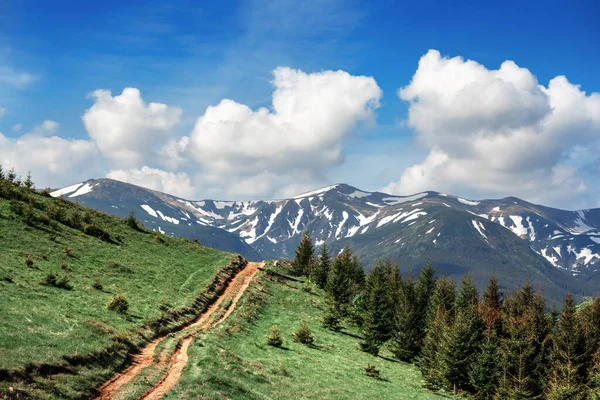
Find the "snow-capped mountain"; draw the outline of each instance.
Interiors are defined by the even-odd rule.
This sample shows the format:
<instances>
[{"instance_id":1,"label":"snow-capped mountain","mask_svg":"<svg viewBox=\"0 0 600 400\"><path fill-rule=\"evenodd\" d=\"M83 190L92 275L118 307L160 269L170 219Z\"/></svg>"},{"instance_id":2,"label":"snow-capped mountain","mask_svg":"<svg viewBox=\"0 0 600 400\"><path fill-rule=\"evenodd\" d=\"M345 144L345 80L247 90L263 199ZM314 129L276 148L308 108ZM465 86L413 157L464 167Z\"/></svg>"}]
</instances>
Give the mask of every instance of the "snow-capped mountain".
<instances>
[{"instance_id":1,"label":"snow-capped mountain","mask_svg":"<svg viewBox=\"0 0 600 400\"><path fill-rule=\"evenodd\" d=\"M568 211L536 205L513 197L497 200L474 201L446 194L430 191L408 196L398 196L377 192L366 192L344 184L335 185L304 193L289 199L245 201L188 200L117 181L99 179L85 182L55 191L51 194L80 202L84 205L124 217L132 210L147 227L169 234L197 238L205 244L240 253L251 259L268 259L292 256L303 231L309 230L317 245L326 242L336 251L349 243L369 266L377 257L387 256L398 259L407 268L417 267L429 256L445 272L452 274L481 269L491 269L509 277L514 268L534 268L524 276L534 280L539 272L562 287L579 288L577 281L600 280L594 274L600 267L600 209Z\"/></svg>"}]
</instances>

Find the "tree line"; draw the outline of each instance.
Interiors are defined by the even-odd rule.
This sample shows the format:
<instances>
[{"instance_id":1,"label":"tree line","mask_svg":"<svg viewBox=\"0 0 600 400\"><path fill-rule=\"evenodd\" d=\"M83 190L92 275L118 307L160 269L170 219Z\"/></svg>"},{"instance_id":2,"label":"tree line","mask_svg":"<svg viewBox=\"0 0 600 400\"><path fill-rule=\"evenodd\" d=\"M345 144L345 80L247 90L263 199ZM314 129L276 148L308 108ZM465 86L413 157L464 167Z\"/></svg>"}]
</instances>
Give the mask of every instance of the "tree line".
<instances>
[{"instance_id":1,"label":"tree line","mask_svg":"<svg viewBox=\"0 0 600 400\"><path fill-rule=\"evenodd\" d=\"M464 276L458 286L452 278L436 276L434 267L429 262L415 278L412 274L401 275L398 265L388 260L379 260L366 275L358 258L348 247L332 258L325 243L316 254L309 232L305 232L296 251L293 266L296 273L307 277L325 291L327 310L323 317L323 324L333 330L340 330L342 321L358 326L362 333L360 349L376 356L384 346L399 360L416 364L422 372L424 386L432 390L445 390L479 399L600 399L600 296L577 305L570 294L566 295L562 309L548 312L543 295L528 282L521 288L509 294L502 292L496 279L492 277L481 295L469 275Z\"/></svg>"}]
</instances>

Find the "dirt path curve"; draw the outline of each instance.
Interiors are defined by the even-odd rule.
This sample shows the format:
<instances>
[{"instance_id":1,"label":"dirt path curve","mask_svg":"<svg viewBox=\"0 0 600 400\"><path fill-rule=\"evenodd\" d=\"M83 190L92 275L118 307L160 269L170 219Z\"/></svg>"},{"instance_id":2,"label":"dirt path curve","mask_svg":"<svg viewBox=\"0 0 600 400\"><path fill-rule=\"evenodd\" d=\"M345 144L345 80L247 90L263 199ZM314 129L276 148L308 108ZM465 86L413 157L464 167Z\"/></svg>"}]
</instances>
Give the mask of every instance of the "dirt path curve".
<instances>
[{"instance_id":1,"label":"dirt path curve","mask_svg":"<svg viewBox=\"0 0 600 400\"><path fill-rule=\"evenodd\" d=\"M233 312L237 303L249 285L253 277L263 265L263 263L249 262L247 266L232 279L221 296L194 322L178 332L191 331L189 335L182 340L176 351L168 361L168 368L166 373L159 382L140 397L140 399L158 399L174 387L181 375L182 370L188 362L187 350L193 339L200 332L211 328L221 323ZM111 400L116 392L140 373L145 368L156 364L154 360L154 355L157 345L168 336L162 336L149 343L140 353L134 356L132 365L99 388L100 396L95 400ZM223 301L229 298L233 298L225 313L212 322L211 318L216 313ZM196 326L201 329L192 331Z\"/></svg>"}]
</instances>

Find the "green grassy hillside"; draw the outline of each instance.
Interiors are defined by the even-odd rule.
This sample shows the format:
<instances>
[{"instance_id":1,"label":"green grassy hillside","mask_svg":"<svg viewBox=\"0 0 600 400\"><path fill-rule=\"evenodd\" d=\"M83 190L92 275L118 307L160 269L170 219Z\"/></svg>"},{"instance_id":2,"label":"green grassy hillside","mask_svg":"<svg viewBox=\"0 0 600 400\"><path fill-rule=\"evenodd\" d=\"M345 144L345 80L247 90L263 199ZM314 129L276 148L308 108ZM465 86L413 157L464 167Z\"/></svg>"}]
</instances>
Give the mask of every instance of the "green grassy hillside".
<instances>
[{"instance_id":1,"label":"green grassy hillside","mask_svg":"<svg viewBox=\"0 0 600 400\"><path fill-rule=\"evenodd\" d=\"M157 332L186 321L196 312L191 305L214 278L218 271L229 263L232 255L203 247L196 243L130 227L125 220L83 208L76 204L38 194L3 180L0 184L0 348L0 394L12 385L19 389L56 396L75 397L99 384L121 366L128 351L152 338ZM126 313L108 310L107 305L116 294L123 294L130 304Z\"/></svg>"},{"instance_id":2,"label":"green grassy hillside","mask_svg":"<svg viewBox=\"0 0 600 400\"><path fill-rule=\"evenodd\" d=\"M386 350L378 358L358 350L359 332L352 328L336 333L322 327L321 318L325 307L323 295L318 289L304 290L306 283L302 280L286 277L289 272L284 266L274 267L271 263L265 271L261 271L233 315L221 325L197 338L189 350L189 362L178 384L166 398L179 399L203 398L262 399L323 399L435 399L441 396L421 388L421 375L416 366L395 361ZM294 342L292 336L303 320L307 321L315 339L314 345L310 347ZM282 349L267 345L266 338L272 326L280 327L284 341ZM364 369L366 364L375 364L381 373L380 381L367 376Z\"/></svg>"}]
</instances>

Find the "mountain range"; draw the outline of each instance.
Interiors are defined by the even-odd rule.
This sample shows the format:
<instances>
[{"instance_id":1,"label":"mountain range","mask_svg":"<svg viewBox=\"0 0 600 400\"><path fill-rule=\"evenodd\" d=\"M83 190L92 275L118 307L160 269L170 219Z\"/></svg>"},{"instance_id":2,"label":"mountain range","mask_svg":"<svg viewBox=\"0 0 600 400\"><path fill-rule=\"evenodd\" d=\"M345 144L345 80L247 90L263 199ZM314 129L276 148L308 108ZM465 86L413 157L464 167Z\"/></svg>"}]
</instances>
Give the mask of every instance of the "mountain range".
<instances>
[{"instance_id":1,"label":"mountain range","mask_svg":"<svg viewBox=\"0 0 600 400\"><path fill-rule=\"evenodd\" d=\"M528 279L549 297L559 301L566 290L581 295L593 295L600 287L600 209L569 211L533 204L515 197L476 201L433 191L404 196L364 191L345 184L332 185L287 199L243 201L189 200L115 180L94 179L51 192L54 197L62 196L85 206L126 218L132 211L147 227L166 234L196 239L208 246L239 253L250 260L291 258L303 232L308 229L317 246L326 242L335 254L348 244L368 268L379 258L388 257L398 261L405 272L416 271L429 259L440 273L456 276L468 272L481 287L493 273L508 290L518 286Z\"/></svg>"}]
</instances>

